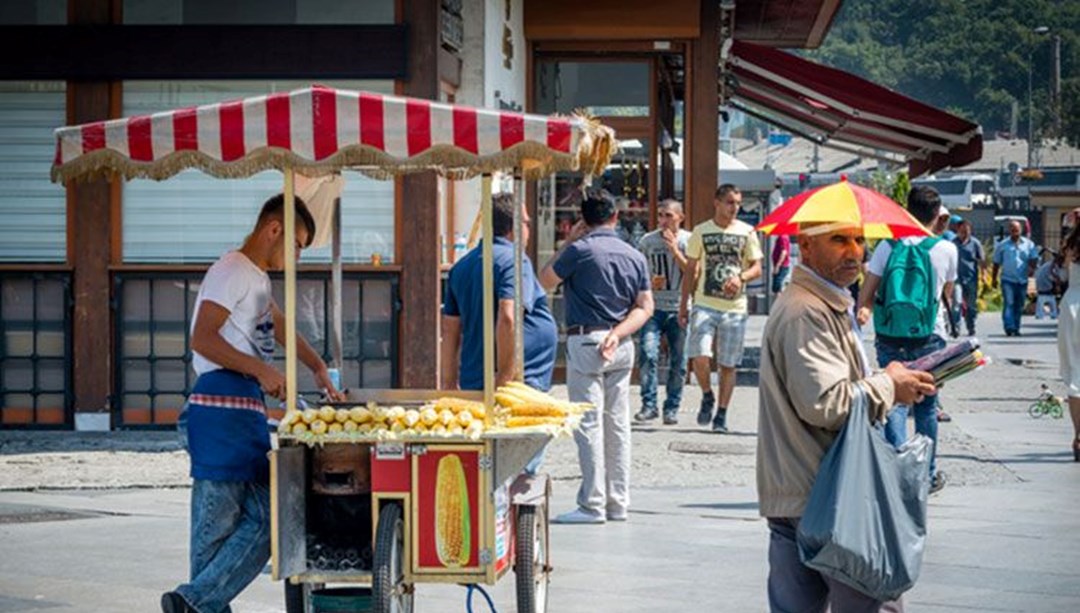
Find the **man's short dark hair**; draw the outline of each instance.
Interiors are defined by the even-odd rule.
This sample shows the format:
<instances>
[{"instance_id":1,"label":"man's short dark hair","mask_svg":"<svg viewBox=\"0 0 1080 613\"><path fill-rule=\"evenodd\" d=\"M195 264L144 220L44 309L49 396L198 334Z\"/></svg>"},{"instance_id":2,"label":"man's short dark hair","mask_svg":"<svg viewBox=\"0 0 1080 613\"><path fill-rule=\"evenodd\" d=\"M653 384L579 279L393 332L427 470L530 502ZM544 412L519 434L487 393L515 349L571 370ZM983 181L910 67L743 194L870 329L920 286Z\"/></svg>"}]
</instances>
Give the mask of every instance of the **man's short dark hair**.
<instances>
[{"instance_id":1,"label":"man's short dark hair","mask_svg":"<svg viewBox=\"0 0 1080 613\"><path fill-rule=\"evenodd\" d=\"M277 220L283 223L284 217L284 206L285 200L283 194L277 194L266 201L261 210L256 223L256 229L261 227L270 220ZM315 237L316 227L314 219L305 202L298 196L294 196L296 221L304 226L307 231L307 240L304 247L310 246Z\"/></svg>"},{"instance_id":2,"label":"man's short dark hair","mask_svg":"<svg viewBox=\"0 0 1080 613\"><path fill-rule=\"evenodd\" d=\"M736 185L729 183L724 183L718 187L715 193L715 199L720 200L724 199L729 194L733 193L737 194L741 193Z\"/></svg>"},{"instance_id":3,"label":"man's short dark hair","mask_svg":"<svg viewBox=\"0 0 1080 613\"><path fill-rule=\"evenodd\" d=\"M932 187L925 185L916 185L911 188L907 197L908 209L909 213L922 223L928 226L938 217L941 206L941 200L937 191Z\"/></svg>"},{"instance_id":4,"label":"man's short dark hair","mask_svg":"<svg viewBox=\"0 0 1080 613\"><path fill-rule=\"evenodd\" d=\"M493 228L494 236L499 237L507 237L514 229L514 222L515 202L512 194L506 193L499 193L492 196L492 206Z\"/></svg>"},{"instance_id":5,"label":"man's short dark hair","mask_svg":"<svg viewBox=\"0 0 1080 613\"><path fill-rule=\"evenodd\" d=\"M604 191L594 190L589 190L581 204L581 211L584 221L590 226L596 226L607 222L616 214L616 206L614 200L611 195Z\"/></svg>"}]
</instances>

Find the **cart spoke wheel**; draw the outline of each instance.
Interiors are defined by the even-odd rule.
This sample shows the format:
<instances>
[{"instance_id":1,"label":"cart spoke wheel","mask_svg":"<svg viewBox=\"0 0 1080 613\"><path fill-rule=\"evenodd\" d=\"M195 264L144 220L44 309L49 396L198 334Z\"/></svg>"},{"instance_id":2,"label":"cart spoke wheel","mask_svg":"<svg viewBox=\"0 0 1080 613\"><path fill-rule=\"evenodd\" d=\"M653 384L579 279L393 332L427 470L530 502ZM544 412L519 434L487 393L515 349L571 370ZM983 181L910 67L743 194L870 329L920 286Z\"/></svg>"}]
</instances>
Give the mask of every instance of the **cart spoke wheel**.
<instances>
[{"instance_id":1,"label":"cart spoke wheel","mask_svg":"<svg viewBox=\"0 0 1080 613\"><path fill-rule=\"evenodd\" d=\"M412 585L404 583L404 524L402 508L399 504L387 504L381 508L376 531L376 541L373 564L372 587L375 613L411 613L413 609L413 592Z\"/></svg>"},{"instance_id":2,"label":"cart spoke wheel","mask_svg":"<svg viewBox=\"0 0 1080 613\"><path fill-rule=\"evenodd\" d=\"M515 546L515 570L517 594L517 609L519 613L547 613L547 593L551 567L549 556L547 506L522 505L517 507Z\"/></svg>"}]
</instances>

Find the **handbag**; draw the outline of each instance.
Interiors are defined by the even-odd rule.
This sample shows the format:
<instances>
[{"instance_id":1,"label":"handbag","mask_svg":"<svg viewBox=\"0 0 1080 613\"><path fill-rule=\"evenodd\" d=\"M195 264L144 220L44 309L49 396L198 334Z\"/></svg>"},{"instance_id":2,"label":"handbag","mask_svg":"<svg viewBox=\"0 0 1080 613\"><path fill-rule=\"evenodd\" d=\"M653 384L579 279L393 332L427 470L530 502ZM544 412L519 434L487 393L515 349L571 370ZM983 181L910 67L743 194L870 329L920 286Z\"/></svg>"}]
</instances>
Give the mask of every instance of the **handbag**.
<instances>
[{"instance_id":1,"label":"handbag","mask_svg":"<svg viewBox=\"0 0 1080 613\"><path fill-rule=\"evenodd\" d=\"M913 586L919 575L926 540L926 512L929 483L928 466L933 443L928 436L917 434L898 449L886 441L880 426L872 425L868 415L866 391L857 383L849 417L821 463L797 532L797 544L801 561L807 566L880 601L895 600Z\"/></svg>"}]
</instances>

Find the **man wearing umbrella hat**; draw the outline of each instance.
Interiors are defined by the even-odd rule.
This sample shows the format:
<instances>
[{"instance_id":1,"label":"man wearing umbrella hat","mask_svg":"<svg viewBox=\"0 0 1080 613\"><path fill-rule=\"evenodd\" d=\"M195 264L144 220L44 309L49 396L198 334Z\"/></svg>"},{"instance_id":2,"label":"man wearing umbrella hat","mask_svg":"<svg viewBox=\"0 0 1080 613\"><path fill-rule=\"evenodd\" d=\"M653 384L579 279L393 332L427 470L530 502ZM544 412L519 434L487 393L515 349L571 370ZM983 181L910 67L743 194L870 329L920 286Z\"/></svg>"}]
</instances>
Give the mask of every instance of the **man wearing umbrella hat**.
<instances>
[{"instance_id":1,"label":"man wearing umbrella hat","mask_svg":"<svg viewBox=\"0 0 1080 613\"><path fill-rule=\"evenodd\" d=\"M760 514L767 519L770 530L768 592L770 611L822 610L827 603L833 611L903 611L900 601L881 602L837 580L817 572L801 562L795 537L822 460L847 420L857 385L866 392L869 413L878 421L888 413L895 402L914 403L935 392L931 374L910 370L895 361L873 374L858 331L854 325L853 300L847 288L861 272L864 248L863 228L851 222L801 224L797 231L801 260L794 270L791 283L776 300L763 333L760 379L759 434L757 452L757 484Z\"/></svg>"}]
</instances>

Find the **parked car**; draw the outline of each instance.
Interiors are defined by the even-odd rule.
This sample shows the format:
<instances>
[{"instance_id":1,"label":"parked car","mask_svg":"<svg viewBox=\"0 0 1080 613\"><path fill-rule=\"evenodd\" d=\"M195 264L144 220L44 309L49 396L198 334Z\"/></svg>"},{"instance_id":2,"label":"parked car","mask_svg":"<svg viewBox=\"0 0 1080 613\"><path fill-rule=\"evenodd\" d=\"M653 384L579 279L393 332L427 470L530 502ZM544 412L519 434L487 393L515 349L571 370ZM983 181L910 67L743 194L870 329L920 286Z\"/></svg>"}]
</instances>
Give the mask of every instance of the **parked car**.
<instances>
[{"instance_id":1,"label":"parked car","mask_svg":"<svg viewBox=\"0 0 1080 613\"><path fill-rule=\"evenodd\" d=\"M951 210L957 211L995 207L997 203L997 189L994 176L986 174L962 174L939 178L933 176L914 180L913 185L926 185L934 188L940 194L943 204Z\"/></svg>"}]
</instances>

